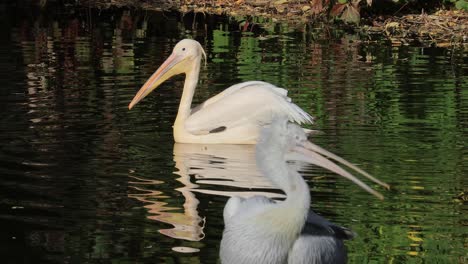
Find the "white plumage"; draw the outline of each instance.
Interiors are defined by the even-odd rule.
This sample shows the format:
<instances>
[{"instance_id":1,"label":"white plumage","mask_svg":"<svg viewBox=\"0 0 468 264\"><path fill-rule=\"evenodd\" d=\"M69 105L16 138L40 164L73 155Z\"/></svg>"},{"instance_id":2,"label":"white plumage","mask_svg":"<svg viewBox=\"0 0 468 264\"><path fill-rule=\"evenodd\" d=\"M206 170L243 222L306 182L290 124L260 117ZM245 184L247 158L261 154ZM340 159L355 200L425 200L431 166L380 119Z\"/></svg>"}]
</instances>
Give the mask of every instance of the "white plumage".
<instances>
[{"instance_id":1,"label":"white plumage","mask_svg":"<svg viewBox=\"0 0 468 264\"><path fill-rule=\"evenodd\" d=\"M196 40L184 39L177 44L170 56L146 82L129 105L130 109L164 81L174 75L185 73L186 75L183 94L180 102L178 114L174 126L174 138L177 143L213 143L236 144L255 144L262 126L271 122L272 118L281 116L293 122L300 124L312 123L312 117L291 101L287 94L287 90L275 86L269 83L258 81L243 82L230 87L191 110L192 99L198 80L202 56L206 56L203 49Z\"/></svg>"}]
</instances>

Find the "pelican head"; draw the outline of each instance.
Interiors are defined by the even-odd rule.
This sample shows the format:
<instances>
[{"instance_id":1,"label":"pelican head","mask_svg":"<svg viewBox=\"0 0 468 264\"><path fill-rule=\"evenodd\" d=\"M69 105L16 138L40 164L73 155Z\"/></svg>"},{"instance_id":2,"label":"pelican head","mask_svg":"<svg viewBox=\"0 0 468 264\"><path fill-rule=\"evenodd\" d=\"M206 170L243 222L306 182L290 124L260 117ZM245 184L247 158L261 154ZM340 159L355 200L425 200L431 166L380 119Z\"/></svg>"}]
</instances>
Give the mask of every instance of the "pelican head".
<instances>
[{"instance_id":1,"label":"pelican head","mask_svg":"<svg viewBox=\"0 0 468 264\"><path fill-rule=\"evenodd\" d=\"M384 199L382 195L367 185L326 157L330 158L355 170L377 183L386 187L388 186L340 157L308 141L307 136L303 128L282 118L276 118L269 126L264 128L256 149L257 162L268 162L274 159L273 157L277 154L283 155L285 160L292 160L301 161L319 166L331 171L353 182L368 192L380 199ZM268 157L272 157L270 160Z\"/></svg>"},{"instance_id":2,"label":"pelican head","mask_svg":"<svg viewBox=\"0 0 468 264\"><path fill-rule=\"evenodd\" d=\"M129 109L130 109L150 93L162 83L173 76L184 73L186 74L193 70L197 66L199 69L202 56L206 59L206 55L200 43L194 40L188 39L184 39L177 43L172 52L172 53L166 60L146 82L140 89L129 105Z\"/></svg>"},{"instance_id":3,"label":"pelican head","mask_svg":"<svg viewBox=\"0 0 468 264\"><path fill-rule=\"evenodd\" d=\"M290 122L285 118L275 118L271 124L267 126L262 129L257 148L257 153L262 153L262 150L268 149L269 153L267 154L272 154L272 151L285 154L294 151L294 147L300 145L307 143L307 136L303 129L299 126L295 124ZM277 148L274 150L270 149L273 147Z\"/></svg>"}]
</instances>

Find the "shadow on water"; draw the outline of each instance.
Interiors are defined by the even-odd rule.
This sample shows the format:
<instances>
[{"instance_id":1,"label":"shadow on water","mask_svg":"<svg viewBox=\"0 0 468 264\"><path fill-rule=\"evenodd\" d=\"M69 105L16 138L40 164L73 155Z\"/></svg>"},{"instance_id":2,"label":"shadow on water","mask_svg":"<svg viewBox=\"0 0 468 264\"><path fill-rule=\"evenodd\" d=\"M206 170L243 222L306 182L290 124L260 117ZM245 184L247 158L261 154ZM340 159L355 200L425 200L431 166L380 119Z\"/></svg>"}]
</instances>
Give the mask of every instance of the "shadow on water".
<instances>
[{"instance_id":1,"label":"shadow on water","mask_svg":"<svg viewBox=\"0 0 468 264\"><path fill-rule=\"evenodd\" d=\"M466 143L468 120L468 90L466 52L437 48L424 48L363 41L359 37L341 32L322 33L312 27L294 28L265 21L263 28L244 28L241 19L214 16L166 14L125 9L99 10L60 8L51 4L42 9L0 5L1 28L6 40L0 47L0 65L3 87L0 91L0 244L3 263L34 263L45 262L68 263L128 261L135 263L215 263L218 259L219 242L223 228L222 211L228 195L261 192L280 197L253 169L253 150L239 146L230 147L173 145L172 128L183 83L182 77L173 78L131 111L126 108L137 90L167 56L180 38L191 37L200 41L209 55L207 67L203 68L194 101L198 103L239 81L264 80L289 89L290 95L298 105L317 118L314 128L326 132L311 138L314 142L351 161L395 187L395 191L386 193L386 201L379 202L347 182L318 169L306 167L303 172L311 188L313 209L336 223L350 227L360 235L348 243L349 263L390 262L422 262L466 263L466 208Z\"/></svg>"}]
</instances>

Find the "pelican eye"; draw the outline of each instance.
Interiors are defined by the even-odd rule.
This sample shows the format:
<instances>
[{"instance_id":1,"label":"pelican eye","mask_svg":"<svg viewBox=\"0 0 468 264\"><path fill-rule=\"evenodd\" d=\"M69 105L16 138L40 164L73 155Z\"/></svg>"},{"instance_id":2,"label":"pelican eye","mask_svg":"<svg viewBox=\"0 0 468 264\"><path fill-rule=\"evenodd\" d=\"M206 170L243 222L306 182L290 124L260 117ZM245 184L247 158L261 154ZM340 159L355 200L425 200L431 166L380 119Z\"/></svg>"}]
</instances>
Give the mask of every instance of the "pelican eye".
<instances>
[{"instance_id":1,"label":"pelican eye","mask_svg":"<svg viewBox=\"0 0 468 264\"><path fill-rule=\"evenodd\" d=\"M182 51L185 51L186 49L187 48L182 48Z\"/></svg>"}]
</instances>

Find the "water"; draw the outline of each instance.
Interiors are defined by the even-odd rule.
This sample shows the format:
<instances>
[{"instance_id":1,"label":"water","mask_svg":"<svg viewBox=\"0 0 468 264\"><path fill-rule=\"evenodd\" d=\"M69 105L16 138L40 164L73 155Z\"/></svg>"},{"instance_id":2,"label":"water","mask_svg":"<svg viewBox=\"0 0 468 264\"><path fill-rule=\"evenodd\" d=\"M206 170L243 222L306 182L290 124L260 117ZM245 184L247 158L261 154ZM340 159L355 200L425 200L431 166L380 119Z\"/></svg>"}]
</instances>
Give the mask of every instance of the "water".
<instances>
[{"instance_id":1,"label":"water","mask_svg":"<svg viewBox=\"0 0 468 264\"><path fill-rule=\"evenodd\" d=\"M201 102L232 84L248 80L264 80L289 89L290 95L298 105L317 118L314 128L325 133L314 136L313 141L349 160L393 186L392 192L376 187L387 198L381 202L345 180L319 169L307 167L303 173L311 189L313 209L334 222L352 228L360 236L347 243L350 263L467 263L467 158L466 143L468 120L468 72L467 53L457 50L411 46L393 47L383 42L363 41L357 36L338 31L322 32L311 27L299 28L271 23L241 32L238 21L225 18L143 12L116 9L112 11L66 10L48 5L43 11L32 9L1 9L2 31L5 37L0 50L0 67L3 84L0 94L0 244L1 263L217 263L219 246L223 228L222 209L229 196L234 194L247 196L258 193L278 198L284 197L256 171L252 146L210 146L173 144L172 128L183 83L182 76L169 80L130 111L126 107L141 85L170 53L173 46L180 39L190 37L200 41L208 54L207 66L203 68L194 101Z\"/></svg>"}]
</instances>

